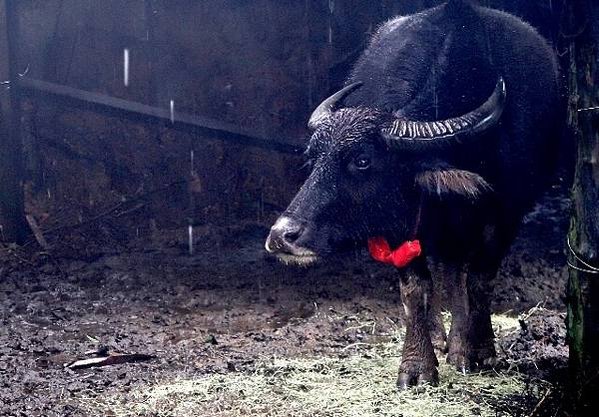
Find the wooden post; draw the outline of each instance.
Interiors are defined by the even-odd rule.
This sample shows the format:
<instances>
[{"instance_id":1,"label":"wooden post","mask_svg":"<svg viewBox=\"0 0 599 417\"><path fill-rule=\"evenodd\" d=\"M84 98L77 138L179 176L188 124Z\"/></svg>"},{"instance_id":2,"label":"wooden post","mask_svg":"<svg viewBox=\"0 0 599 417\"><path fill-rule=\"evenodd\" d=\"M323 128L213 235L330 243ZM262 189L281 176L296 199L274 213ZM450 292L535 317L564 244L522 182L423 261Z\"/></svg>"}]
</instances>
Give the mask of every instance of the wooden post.
<instances>
[{"instance_id":1,"label":"wooden post","mask_svg":"<svg viewBox=\"0 0 599 417\"><path fill-rule=\"evenodd\" d=\"M3 75L8 75L9 84L3 84L0 88L5 89L10 85L11 89L1 91L0 110L0 222L1 228L0 240L19 243L23 243L27 234L27 225L24 215L22 152L22 147L20 131L20 117L21 119L19 92L16 81L19 76L16 39L18 31L18 18L15 11L16 1L12 0L6 0L0 5L3 9L1 14L4 19L0 27L6 27L6 36L1 47L5 49L0 56L8 57L8 66L5 70Z\"/></svg>"},{"instance_id":2,"label":"wooden post","mask_svg":"<svg viewBox=\"0 0 599 417\"><path fill-rule=\"evenodd\" d=\"M574 182L572 192L573 212L568 239L570 271L568 287L568 337L570 349L571 392L573 396L573 415L591 415L599 405L599 275L596 269L599 265L599 75L598 67L599 49L599 7L594 0L567 0L567 19L561 32L568 46L570 57L570 67L568 72L569 102L569 120L577 145L577 158Z\"/></svg>"}]
</instances>

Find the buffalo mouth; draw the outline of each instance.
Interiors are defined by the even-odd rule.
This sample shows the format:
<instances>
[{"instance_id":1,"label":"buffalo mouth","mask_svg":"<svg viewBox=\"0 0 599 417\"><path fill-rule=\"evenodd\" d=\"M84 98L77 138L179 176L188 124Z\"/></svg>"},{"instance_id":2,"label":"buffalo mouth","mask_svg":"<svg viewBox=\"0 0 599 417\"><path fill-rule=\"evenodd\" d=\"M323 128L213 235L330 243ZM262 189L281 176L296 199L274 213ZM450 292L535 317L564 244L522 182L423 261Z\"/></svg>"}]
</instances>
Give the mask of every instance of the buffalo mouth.
<instances>
[{"instance_id":1,"label":"buffalo mouth","mask_svg":"<svg viewBox=\"0 0 599 417\"><path fill-rule=\"evenodd\" d=\"M365 246L365 242L358 242L348 239L330 246L321 248L316 251L308 248L295 246L284 251L272 251L268 245L265 245L268 252L276 257L281 262L286 265L292 265L306 267L312 266L327 258L334 258L348 256L355 253Z\"/></svg>"},{"instance_id":2,"label":"buffalo mouth","mask_svg":"<svg viewBox=\"0 0 599 417\"><path fill-rule=\"evenodd\" d=\"M269 240L267 240L265 247L267 251L275 256L278 260L286 265L295 265L308 267L320 260L320 256L315 252L308 249L295 246L285 248L285 250L274 251L269 245Z\"/></svg>"},{"instance_id":3,"label":"buffalo mouth","mask_svg":"<svg viewBox=\"0 0 599 417\"><path fill-rule=\"evenodd\" d=\"M276 258L281 262L286 265L294 265L298 266L307 267L313 265L319 261L320 257L312 252L312 254L308 253L299 255L290 254L286 253L280 253L276 254Z\"/></svg>"},{"instance_id":4,"label":"buffalo mouth","mask_svg":"<svg viewBox=\"0 0 599 417\"><path fill-rule=\"evenodd\" d=\"M350 252L363 245L359 241L352 239L340 230L334 230L329 226L317 228L307 222L283 215L275 223L271 229L264 246L267 252L274 256L285 265L311 266L323 258Z\"/></svg>"}]
</instances>

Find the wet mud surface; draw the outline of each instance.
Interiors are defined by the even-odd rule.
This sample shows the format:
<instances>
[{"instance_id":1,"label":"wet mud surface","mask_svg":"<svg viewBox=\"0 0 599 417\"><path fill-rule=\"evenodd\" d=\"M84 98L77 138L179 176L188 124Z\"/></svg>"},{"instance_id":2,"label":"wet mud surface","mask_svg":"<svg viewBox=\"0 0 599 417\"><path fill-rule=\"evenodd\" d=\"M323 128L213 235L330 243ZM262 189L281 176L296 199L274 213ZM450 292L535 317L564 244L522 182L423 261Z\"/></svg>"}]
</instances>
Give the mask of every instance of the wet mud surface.
<instances>
[{"instance_id":1,"label":"wet mud surface","mask_svg":"<svg viewBox=\"0 0 599 417\"><path fill-rule=\"evenodd\" d=\"M365 253L333 260L311 269L286 267L265 256L262 245L267 228L257 225L248 225L227 231L211 230L198 238L195 255L187 254L186 231L163 232L153 240L133 242L125 249L106 246L91 256L84 250L52 256L29 249L3 247L0 252L0 416L88 416L95 403L116 393L127 393L146 383L188 375L238 372L250 369L257 360L276 357L289 358L324 355L346 356L353 346L384 341L391 329L402 326L402 311L395 272L390 268L374 264ZM567 225L567 201L561 196L549 196L527 220L497 279L493 311L522 319L519 327L501 334L498 343L500 357L507 365L533 377L555 380L562 379L566 358L563 294L567 275L562 245ZM70 371L64 366L86 356L84 352L106 346L110 352L141 353L156 356L150 361ZM218 238L225 234L235 239Z\"/></svg>"}]
</instances>

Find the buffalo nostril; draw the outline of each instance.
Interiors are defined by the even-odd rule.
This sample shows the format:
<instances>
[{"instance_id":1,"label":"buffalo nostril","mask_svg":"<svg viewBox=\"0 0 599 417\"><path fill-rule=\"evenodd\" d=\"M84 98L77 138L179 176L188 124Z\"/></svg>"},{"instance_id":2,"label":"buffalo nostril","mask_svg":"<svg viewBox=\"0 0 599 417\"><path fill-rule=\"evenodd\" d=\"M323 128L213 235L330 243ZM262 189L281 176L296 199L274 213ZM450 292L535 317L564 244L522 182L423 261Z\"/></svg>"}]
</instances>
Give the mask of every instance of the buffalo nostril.
<instances>
[{"instance_id":1,"label":"buffalo nostril","mask_svg":"<svg viewBox=\"0 0 599 417\"><path fill-rule=\"evenodd\" d=\"M282 236L284 240L288 243L293 243L298 240L298 239L301 235L303 228L299 227L299 228L292 230L288 230L284 232Z\"/></svg>"},{"instance_id":2,"label":"buffalo nostril","mask_svg":"<svg viewBox=\"0 0 599 417\"><path fill-rule=\"evenodd\" d=\"M267 251L271 253L280 252L287 252L292 253L294 244L299 238L302 235L304 228L300 223L288 217L284 216L279 218L271 230L265 246Z\"/></svg>"}]
</instances>

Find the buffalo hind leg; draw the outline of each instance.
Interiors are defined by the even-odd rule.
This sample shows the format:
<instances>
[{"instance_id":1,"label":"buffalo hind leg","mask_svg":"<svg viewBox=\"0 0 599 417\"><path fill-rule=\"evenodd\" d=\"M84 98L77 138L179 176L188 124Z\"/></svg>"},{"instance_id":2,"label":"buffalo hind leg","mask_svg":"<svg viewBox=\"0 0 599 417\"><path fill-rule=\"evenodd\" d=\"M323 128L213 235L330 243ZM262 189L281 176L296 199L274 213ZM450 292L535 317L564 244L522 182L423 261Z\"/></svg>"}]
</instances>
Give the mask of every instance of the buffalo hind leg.
<instances>
[{"instance_id":1,"label":"buffalo hind leg","mask_svg":"<svg viewBox=\"0 0 599 417\"><path fill-rule=\"evenodd\" d=\"M470 316L470 305L467 286L467 276L462 265L452 263L445 266L444 270L446 274L447 286L450 290L449 297L450 308L452 316L452 320L447 342L447 362L453 365L462 372L466 372L470 367L468 358L469 352L468 336Z\"/></svg>"},{"instance_id":2,"label":"buffalo hind leg","mask_svg":"<svg viewBox=\"0 0 599 417\"><path fill-rule=\"evenodd\" d=\"M446 290L446 277L448 273L446 265L440 261L434 260L429 260L429 270L431 271L433 286L433 293L431 299L429 310L429 330L433 346L438 357L447 353L447 335L444 324L442 315L443 295Z\"/></svg>"},{"instance_id":3,"label":"buffalo hind leg","mask_svg":"<svg viewBox=\"0 0 599 417\"><path fill-rule=\"evenodd\" d=\"M468 356L469 367L472 370L494 366L496 363L496 353L494 343L494 333L491 321L490 302L490 298L492 291L492 282L495 278L498 268L494 265L484 265L471 264L468 276L468 295L470 303L470 316L468 334L467 333L469 349Z\"/></svg>"},{"instance_id":4,"label":"buffalo hind leg","mask_svg":"<svg viewBox=\"0 0 599 417\"><path fill-rule=\"evenodd\" d=\"M491 323L490 305L491 283L497 271L495 265L484 265L470 264L467 272L463 270L456 270L452 276L451 295L452 323L448 338L448 351L447 362L453 365L462 372L470 371L495 365L496 354L494 344L494 335Z\"/></svg>"},{"instance_id":5,"label":"buffalo hind leg","mask_svg":"<svg viewBox=\"0 0 599 417\"><path fill-rule=\"evenodd\" d=\"M484 368L496 365L496 353L494 343L494 334L491 323L490 298L492 291L492 283L496 276L502 259L513 238L516 229L513 225L505 224L500 227L489 225L484 230L481 250L474 252L467 267L467 272L463 270L454 277L452 288L452 326L448 341L448 361L462 371Z\"/></svg>"},{"instance_id":6,"label":"buffalo hind leg","mask_svg":"<svg viewBox=\"0 0 599 417\"><path fill-rule=\"evenodd\" d=\"M437 384L438 380L437 362L430 336L428 319L429 309L432 293L432 284L430 274L423 260L416 260L412 266L403 271L400 280L401 299L406 313L406 335L403 347L402 357L397 384L400 389L404 389L410 386L425 383Z\"/></svg>"},{"instance_id":7,"label":"buffalo hind leg","mask_svg":"<svg viewBox=\"0 0 599 417\"><path fill-rule=\"evenodd\" d=\"M468 337L469 351L468 358L471 369L485 368L495 366L497 362L494 340L494 333L491 322L490 299L493 289L492 285L497 275L502 260L515 236L518 222L505 220L519 218L515 216L507 218L495 225L489 224L484 228L482 249L479 253L472 257L469 265L467 285L470 310Z\"/></svg>"}]
</instances>

